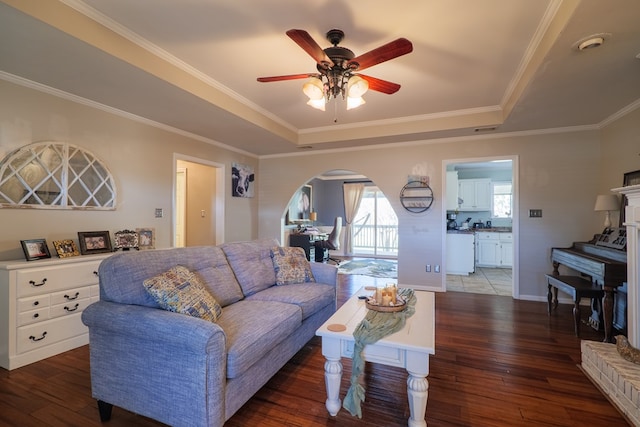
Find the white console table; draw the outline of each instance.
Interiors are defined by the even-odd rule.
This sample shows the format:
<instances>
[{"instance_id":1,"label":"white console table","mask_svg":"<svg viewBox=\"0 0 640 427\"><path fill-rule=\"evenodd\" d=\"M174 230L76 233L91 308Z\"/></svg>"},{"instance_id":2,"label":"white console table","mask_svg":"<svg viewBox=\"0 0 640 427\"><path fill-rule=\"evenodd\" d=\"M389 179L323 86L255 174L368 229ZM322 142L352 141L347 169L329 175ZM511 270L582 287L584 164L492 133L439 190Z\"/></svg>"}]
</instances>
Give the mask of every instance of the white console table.
<instances>
[{"instance_id":1,"label":"white console table","mask_svg":"<svg viewBox=\"0 0 640 427\"><path fill-rule=\"evenodd\" d=\"M11 370L77 347L88 344L88 330L81 320L81 312L91 303L99 300L98 267L102 260L112 254L111 253L58 259L56 258L33 261L25 261L21 260L0 262L0 367Z\"/></svg>"}]
</instances>

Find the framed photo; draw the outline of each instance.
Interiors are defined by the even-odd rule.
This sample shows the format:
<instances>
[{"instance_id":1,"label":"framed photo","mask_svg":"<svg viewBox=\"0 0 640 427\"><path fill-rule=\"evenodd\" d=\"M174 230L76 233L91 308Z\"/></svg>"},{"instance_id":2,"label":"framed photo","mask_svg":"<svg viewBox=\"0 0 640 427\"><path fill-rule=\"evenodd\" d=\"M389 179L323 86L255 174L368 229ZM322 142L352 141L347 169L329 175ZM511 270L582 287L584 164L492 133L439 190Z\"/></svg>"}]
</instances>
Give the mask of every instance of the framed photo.
<instances>
[{"instance_id":1,"label":"framed photo","mask_svg":"<svg viewBox=\"0 0 640 427\"><path fill-rule=\"evenodd\" d=\"M122 249L125 251L132 249L138 249L138 235L135 231L129 230L122 230L115 233L115 250Z\"/></svg>"},{"instance_id":2,"label":"framed photo","mask_svg":"<svg viewBox=\"0 0 640 427\"><path fill-rule=\"evenodd\" d=\"M623 186L627 186L636 185L640 184L640 170L636 171L630 172L624 174ZM625 222L625 209L628 204L627 196L623 194L621 198L620 215L619 227L623 227L623 223Z\"/></svg>"},{"instance_id":3,"label":"framed photo","mask_svg":"<svg viewBox=\"0 0 640 427\"><path fill-rule=\"evenodd\" d=\"M289 224L298 224L310 221L310 214L312 210L312 185L303 185L295 194L289 206L288 219Z\"/></svg>"},{"instance_id":4,"label":"framed photo","mask_svg":"<svg viewBox=\"0 0 640 427\"><path fill-rule=\"evenodd\" d=\"M107 231L95 231L91 232L78 232L78 237L80 248L81 255L95 254L108 252L112 252L112 247L109 232Z\"/></svg>"},{"instance_id":5,"label":"framed photo","mask_svg":"<svg viewBox=\"0 0 640 427\"><path fill-rule=\"evenodd\" d=\"M45 239L31 239L27 240L21 240L21 245L25 255L26 260L29 261L42 259L51 258L50 252Z\"/></svg>"},{"instance_id":6,"label":"framed photo","mask_svg":"<svg viewBox=\"0 0 640 427\"><path fill-rule=\"evenodd\" d=\"M64 258L68 257L79 256L80 254L76 245L73 240L63 240L59 241L53 241L53 244L59 258Z\"/></svg>"},{"instance_id":7,"label":"framed photo","mask_svg":"<svg viewBox=\"0 0 640 427\"><path fill-rule=\"evenodd\" d=\"M138 246L140 250L155 249L155 228L137 228L136 231L138 235Z\"/></svg>"}]
</instances>

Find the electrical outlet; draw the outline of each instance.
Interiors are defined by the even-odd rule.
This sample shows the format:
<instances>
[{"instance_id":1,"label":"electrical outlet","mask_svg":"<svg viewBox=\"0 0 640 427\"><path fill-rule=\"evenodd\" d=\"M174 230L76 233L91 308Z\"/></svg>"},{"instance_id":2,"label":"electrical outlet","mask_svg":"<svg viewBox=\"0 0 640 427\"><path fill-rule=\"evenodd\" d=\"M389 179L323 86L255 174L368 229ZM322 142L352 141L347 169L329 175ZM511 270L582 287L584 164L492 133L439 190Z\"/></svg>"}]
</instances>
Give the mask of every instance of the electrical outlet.
<instances>
[{"instance_id":1,"label":"electrical outlet","mask_svg":"<svg viewBox=\"0 0 640 427\"><path fill-rule=\"evenodd\" d=\"M529 217L532 218L541 218L542 216L542 210L540 209L530 209L529 212Z\"/></svg>"},{"instance_id":2,"label":"electrical outlet","mask_svg":"<svg viewBox=\"0 0 640 427\"><path fill-rule=\"evenodd\" d=\"M432 265L428 264L426 266L426 272L428 272L426 273L431 272L431 266Z\"/></svg>"},{"instance_id":3,"label":"electrical outlet","mask_svg":"<svg viewBox=\"0 0 640 427\"><path fill-rule=\"evenodd\" d=\"M440 265L435 265L434 269L435 273L440 273Z\"/></svg>"}]
</instances>

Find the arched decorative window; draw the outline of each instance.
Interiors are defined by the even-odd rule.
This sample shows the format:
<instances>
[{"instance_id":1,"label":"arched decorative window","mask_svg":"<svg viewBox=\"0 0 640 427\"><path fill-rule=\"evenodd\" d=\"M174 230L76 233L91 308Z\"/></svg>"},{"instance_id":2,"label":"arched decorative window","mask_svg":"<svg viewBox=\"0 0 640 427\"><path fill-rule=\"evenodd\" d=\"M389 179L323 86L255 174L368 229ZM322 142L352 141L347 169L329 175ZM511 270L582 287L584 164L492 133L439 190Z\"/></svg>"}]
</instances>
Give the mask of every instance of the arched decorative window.
<instances>
[{"instance_id":1,"label":"arched decorative window","mask_svg":"<svg viewBox=\"0 0 640 427\"><path fill-rule=\"evenodd\" d=\"M107 167L91 153L75 145L57 142L40 142L25 146L7 155L0 163L0 208L23 208L27 207L51 209L110 210L115 210L116 202L115 182Z\"/></svg>"}]
</instances>

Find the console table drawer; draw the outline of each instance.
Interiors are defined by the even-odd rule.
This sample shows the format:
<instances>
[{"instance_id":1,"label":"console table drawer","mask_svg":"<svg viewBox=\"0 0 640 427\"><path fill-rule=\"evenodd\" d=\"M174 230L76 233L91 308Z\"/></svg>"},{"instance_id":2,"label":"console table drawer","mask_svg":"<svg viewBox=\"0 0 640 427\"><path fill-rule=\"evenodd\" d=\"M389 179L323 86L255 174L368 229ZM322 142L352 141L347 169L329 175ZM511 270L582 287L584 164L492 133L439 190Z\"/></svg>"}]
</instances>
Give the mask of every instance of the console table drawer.
<instances>
[{"instance_id":1,"label":"console table drawer","mask_svg":"<svg viewBox=\"0 0 640 427\"><path fill-rule=\"evenodd\" d=\"M50 309L50 317L53 318L64 316L67 316L73 314L78 313L82 311L90 304L90 298L86 298L80 300L72 301L57 305L52 305Z\"/></svg>"},{"instance_id":2,"label":"console table drawer","mask_svg":"<svg viewBox=\"0 0 640 427\"><path fill-rule=\"evenodd\" d=\"M68 316L37 323L32 325L19 327L17 333L17 353L20 354L33 350L70 338L87 333L87 328L81 321L79 313Z\"/></svg>"},{"instance_id":3,"label":"console table drawer","mask_svg":"<svg viewBox=\"0 0 640 427\"><path fill-rule=\"evenodd\" d=\"M51 295L51 305L62 304L82 299L89 298L91 295L91 290L89 286L84 286L86 287L72 289L53 293Z\"/></svg>"},{"instance_id":4,"label":"console table drawer","mask_svg":"<svg viewBox=\"0 0 640 427\"><path fill-rule=\"evenodd\" d=\"M62 265L20 270L16 272L18 297L23 297L62 290L71 287L91 285L97 282L97 272L100 261L93 261L71 265Z\"/></svg>"},{"instance_id":5,"label":"console table drawer","mask_svg":"<svg viewBox=\"0 0 640 427\"><path fill-rule=\"evenodd\" d=\"M23 312L19 314L18 319L18 326L24 326L30 324L50 319L50 310L48 306L43 307L35 310Z\"/></svg>"},{"instance_id":6,"label":"console table drawer","mask_svg":"<svg viewBox=\"0 0 640 427\"><path fill-rule=\"evenodd\" d=\"M20 313L50 306L50 295L48 294L25 298L18 299L18 312Z\"/></svg>"}]
</instances>

